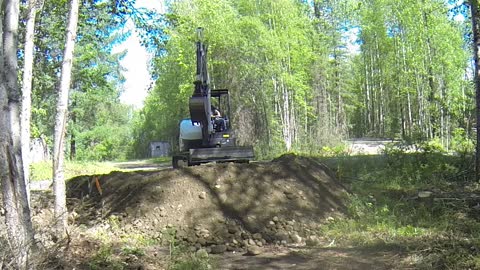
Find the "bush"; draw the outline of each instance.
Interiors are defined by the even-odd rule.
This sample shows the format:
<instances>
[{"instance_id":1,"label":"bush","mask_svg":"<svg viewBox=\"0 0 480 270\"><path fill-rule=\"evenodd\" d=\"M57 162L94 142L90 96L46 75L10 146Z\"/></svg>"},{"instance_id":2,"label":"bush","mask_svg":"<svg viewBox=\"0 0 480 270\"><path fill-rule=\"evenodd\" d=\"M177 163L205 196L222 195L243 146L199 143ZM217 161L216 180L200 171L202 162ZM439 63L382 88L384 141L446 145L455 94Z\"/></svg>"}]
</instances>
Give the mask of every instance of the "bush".
<instances>
[{"instance_id":1,"label":"bush","mask_svg":"<svg viewBox=\"0 0 480 270\"><path fill-rule=\"evenodd\" d=\"M186 246L176 240L176 230L173 228L164 233L164 237L168 242L170 250L170 259L169 270L207 270L212 269L212 263L210 258L206 252L204 253L199 252L197 253L193 252Z\"/></svg>"},{"instance_id":2,"label":"bush","mask_svg":"<svg viewBox=\"0 0 480 270\"><path fill-rule=\"evenodd\" d=\"M464 155L467 154L473 153L475 149L475 145L473 140L467 136L465 130L462 128L458 128L453 131L452 137L451 148L451 149L456 152Z\"/></svg>"},{"instance_id":3,"label":"bush","mask_svg":"<svg viewBox=\"0 0 480 270\"><path fill-rule=\"evenodd\" d=\"M335 157L344 156L348 156L349 154L347 150L348 147L344 144L337 144L339 145L331 146L323 146L320 152L320 156L329 157Z\"/></svg>"}]
</instances>

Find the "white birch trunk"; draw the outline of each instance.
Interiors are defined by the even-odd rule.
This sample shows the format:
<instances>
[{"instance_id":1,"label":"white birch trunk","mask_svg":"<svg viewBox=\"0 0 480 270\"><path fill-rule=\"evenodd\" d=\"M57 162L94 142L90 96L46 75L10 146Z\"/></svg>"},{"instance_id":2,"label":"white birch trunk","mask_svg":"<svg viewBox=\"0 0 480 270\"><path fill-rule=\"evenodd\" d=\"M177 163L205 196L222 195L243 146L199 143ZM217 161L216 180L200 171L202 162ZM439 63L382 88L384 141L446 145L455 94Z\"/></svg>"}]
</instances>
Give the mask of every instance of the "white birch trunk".
<instances>
[{"instance_id":1,"label":"white birch trunk","mask_svg":"<svg viewBox=\"0 0 480 270\"><path fill-rule=\"evenodd\" d=\"M20 133L20 93L17 81L17 42L19 14L19 0L0 0L0 7L4 13L1 24L0 31L0 40L2 40L0 48L0 166L0 175L3 199L3 203L5 210L5 220L7 227L7 232L10 248L15 256L16 269L31 269L35 267L29 264L29 258L32 252L33 242L34 238L26 187L23 172Z\"/></svg>"},{"instance_id":2,"label":"white birch trunk","mask_svg":"<svg viewBox=\"0 0 480 270\"><path fill-rule=\"evenodd\" d=\"M282 114L283 116L282 118L283 136L287 151L291 150L292 143L291 124L291 119L289 101L289 95L288 91L285 86L283 78L281 80L282 97L283 105L282 111L283 110Z\"/></svg>"},{"instance_id":3,"label":"white birch trunk","mask_svg":"<svg viewBox=\"0 0 480 270\"><path fill-rule=\"evenodd\" d=\"M71 81L71 74L73 62L73 55L77 30L79 4L79 0L71 0L71 2L65 49L63 58L58 101L56 118L55 122L54 145L53 170L53 190L55 197L55 206L54 211L57 231L61 234L61 238L65 234L67 225L66 191L64 173L64 153L66 126L67 121L68 103L69 92Z\"/></svg>"},{"instance_id":4,"label":"white birch trunk","mask_svg":"<svg viewBox=\"0 0 480 270\"><path fill-rule=\"evenodd\" d=\"M21 139L22 151L23 167L25 182L27 189L27 199L30 204L30 190L29 186L30 176L30 172L29 168L30 164L30 130L31 108L31 100L32 78L33 71L34 49L34 30L36 13L37 9L35 0L28 0L28 12L26 26L24 58L23 78L22 85L22 100L21 123Z\"/></svg>"}]
</instances>

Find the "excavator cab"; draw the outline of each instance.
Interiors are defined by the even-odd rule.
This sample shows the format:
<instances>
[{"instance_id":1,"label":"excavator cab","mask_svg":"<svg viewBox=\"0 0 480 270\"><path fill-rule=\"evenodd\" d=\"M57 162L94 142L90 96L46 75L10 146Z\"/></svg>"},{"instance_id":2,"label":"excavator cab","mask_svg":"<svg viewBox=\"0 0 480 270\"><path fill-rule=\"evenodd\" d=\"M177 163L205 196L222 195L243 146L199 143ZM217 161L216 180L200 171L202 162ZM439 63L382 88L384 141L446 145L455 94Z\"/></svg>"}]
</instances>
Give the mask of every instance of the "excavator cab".
<instances>
[{"instance_id":1,"label":"excavator cab","mask_svg":"<svg viewBox=\"0 0 480 270\"><path fill-rule=\"evenodd\" d=\"M231 127L230 118L229 119L230 111L230 106L229 93L227 89L220 89L216 90L211 90L211 101L212 107L220 112L220 115L216 115L212 111L212 119L213 131L210 135L210 147L231 147L236 145L234 133Z\"/></svg>"},{"instance_id":2,"label":"excavator cab","mask_svg":"<svg viewBox=\"0 0 480 270\"><path fill-rule=\"evenodd\" d=\"M230 130L230 122L229 118L230 112L230 103L228 91L227 89L221 89L219 90L212 90L211 95L212 117L212 121L214 132L222 132ZM214 110L216 110L218 114L216 114Z\"/></svg>"}]
</instances>

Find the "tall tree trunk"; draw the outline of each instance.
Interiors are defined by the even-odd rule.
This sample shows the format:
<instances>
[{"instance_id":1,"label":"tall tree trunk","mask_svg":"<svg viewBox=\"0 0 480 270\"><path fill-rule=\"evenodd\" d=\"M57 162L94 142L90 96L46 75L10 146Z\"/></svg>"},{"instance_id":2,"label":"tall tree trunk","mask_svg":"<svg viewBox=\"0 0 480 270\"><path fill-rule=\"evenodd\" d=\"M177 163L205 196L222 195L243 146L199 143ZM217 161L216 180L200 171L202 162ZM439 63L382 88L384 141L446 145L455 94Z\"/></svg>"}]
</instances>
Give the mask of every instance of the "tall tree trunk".
<instances>
[{"instance_id":1,"label":"tall tree trunk","mask_svg":"<svg viewBox=\"0 0 480 270\"><path fill-rule=\"evenodd\" d=\"M27 199L30 204L30 195L29 180L30 172L29 168L30 164L30 130L31 108L31 99L32 77L33 71L34 49L34 30L37 7L37 0L28 0L28 12L26 26L24 58L23 78L22 87L22 100L21 123L21 139L22 151L23 167L25 182L27 189Z\"/></svg>"},{"instance_id":2,"label":"tall tree trunk","mask_svg":"<svg viewBox=\"0 0 480 270\"><path fill-rule=\"evenodd\" d=\"M5 219L10 247L15 257L16 268L21 269L30 269L34 266L29 264L29 260L32 250L34 238L26 187L24 177L22 162L20 131L20 93L17 81L17 42L19 14L19 0L0 0L0 14L3 15L0 30L1 45L0 50L0 164L0 176L2 188L3 203L5 210Z\"/></svg>"},{"instance_id":3,"label":"tall tree trunk","mask_svg":"<svg viewBox=\"0 0 480 270\"><path fill-rule=\"evenodd\" d=\"M56 224L56 228L62 238L66 231L67 223L66 192L64 174L64 154L66 126L67 121L68 103L69 92L71 81L71 74L73 62L73 55L77 30L79 4L79 0L71 0L66 42L62 65L61 79L60 84L56 118L55 122L54 143L53 172L53 190L55 197L55 205L54 209Z\"/></svg>"},{"instance_id":4,"label":"tall tree trunk","mask_svg":"<svg viewBox=\"0 0 480 270\"><path fill-rule=\"evenodd\" d=\"M72 132L70 138L70 160L74 160L76 156L76 137L74 132ZM71 115L71 120L73 125L76 125L76 116L74 111ZM76 101L73 101L71 105L72 105L73 109L76 105Z\"/></svg>"},{"instance_id":5,"label":"tall tree trunk","mask_svg":"<svg viewBox=\"0 0 480 270\"><path fill-rule=\"evenodd\" d=\"M480 134L479 130L480 116L480 64L479 60L480 56L480 20L478 12L478 0L470 0L471 13L472 23L473 41L474 47L474 53L475 71L474 76L476 95L476 123L477 133L476 156L475 164L476 172L476 177L477 181L480 181Z\"/></svg>"}]
</instances>

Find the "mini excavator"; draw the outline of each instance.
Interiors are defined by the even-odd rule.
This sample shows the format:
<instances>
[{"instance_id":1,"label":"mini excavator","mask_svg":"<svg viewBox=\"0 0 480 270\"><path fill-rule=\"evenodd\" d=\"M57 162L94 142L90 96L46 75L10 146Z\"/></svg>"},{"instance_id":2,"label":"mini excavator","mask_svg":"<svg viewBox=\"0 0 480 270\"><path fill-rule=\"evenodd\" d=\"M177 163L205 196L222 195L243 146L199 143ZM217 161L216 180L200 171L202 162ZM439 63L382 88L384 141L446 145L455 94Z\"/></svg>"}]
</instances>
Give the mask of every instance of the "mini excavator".
<instances>
[{"instance_id":1,"label":"mini excavator","mask_svg":"<svg viewBox=\"0 0 480 270\"><path fill-rule=\"evenodd\" d=\"M173 167L177 168L185 165L190 166L211 162L239 162L246 163L254 159L254 152L252 146L237 146L236 139L231 120L229 116L230 112L230 104L229 93L227 89L223 89L211 90L207 67L207 47L203 42L203 29L198 27L197 32L198 39L196 43L196 77L194 83L194 91L189 101L190 118L181 120L179 126L179 152L173 155L172 160Z\"/></svg>"}]
</instances>

